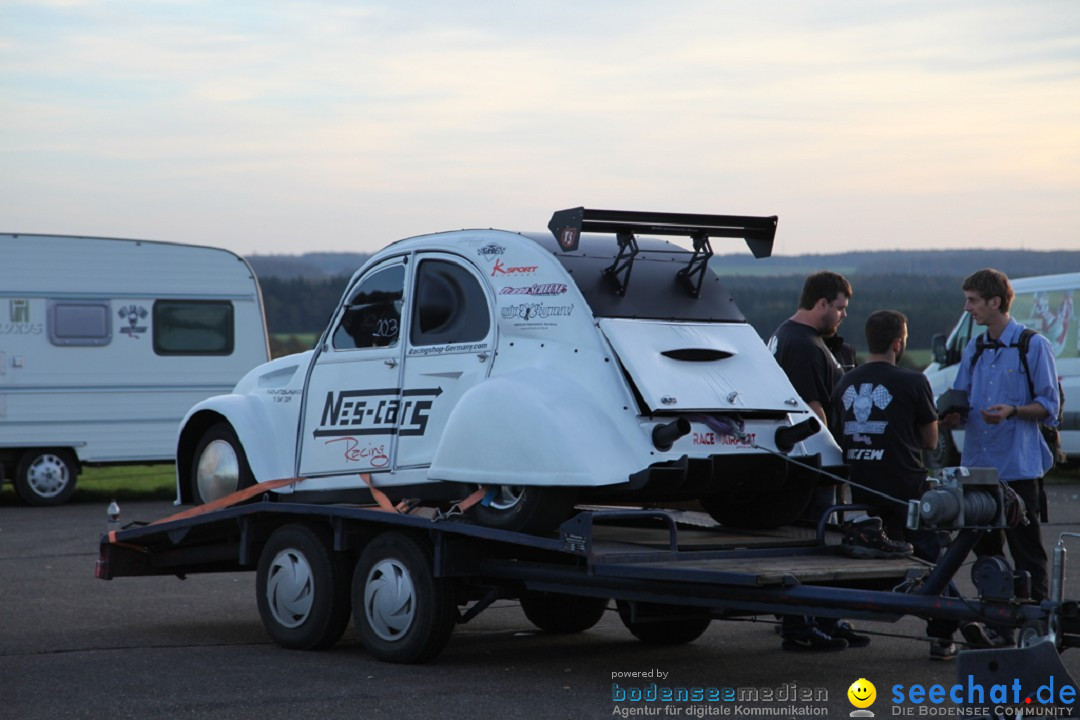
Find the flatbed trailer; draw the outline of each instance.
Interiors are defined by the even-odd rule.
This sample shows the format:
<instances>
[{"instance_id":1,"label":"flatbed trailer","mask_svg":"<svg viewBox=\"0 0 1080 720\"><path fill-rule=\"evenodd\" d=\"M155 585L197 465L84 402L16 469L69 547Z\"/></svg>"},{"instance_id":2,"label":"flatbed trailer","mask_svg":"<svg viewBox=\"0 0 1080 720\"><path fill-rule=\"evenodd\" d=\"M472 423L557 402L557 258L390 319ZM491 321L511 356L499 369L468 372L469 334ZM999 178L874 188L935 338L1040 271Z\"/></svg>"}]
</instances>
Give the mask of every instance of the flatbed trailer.
<instances>
[{"instance_id":1,"label":"flatbed trailer","mask_svg":"<svg viewBox=\"0 0 1080 720\"><path fill-rule=\"evenodd\" d=\"M551 535L539 536L472 525L464 514L426 509L398 512L375 506L281 502L265 499L202 512L198 509L148 524L136 524L103 535L96 570L98 579L255 570L259 611L269 635L284 647L314 649L330 646L342 636L352 614L365 648L382 661L412 663L433 659L446 645L456 624L466 623L498 599L519 598L527 617L542 630L580 632L597 623L612 599L626 628L645 643L670 644L694 641L713 620L780 614L799 614L893 622L905 616L986 622L1020 629L1018 648L961 651L958 664L959 677L990 683L1013 677L1033 690L1053 676L1058 687L1077 686L1060 661L1059 650L1080 645L1080 620L1077 603L1061 599L1065 552L1055 553L1055 597L1038 604L992 594L1001 579L993 576L979 598L947 597L942 594L980 535L979 530L961 529L936 566L914 559L855 559L842 555L824 525L747 531L720 527L701 513L663 509L582 508Z\"/></svg>"}]
</instances>

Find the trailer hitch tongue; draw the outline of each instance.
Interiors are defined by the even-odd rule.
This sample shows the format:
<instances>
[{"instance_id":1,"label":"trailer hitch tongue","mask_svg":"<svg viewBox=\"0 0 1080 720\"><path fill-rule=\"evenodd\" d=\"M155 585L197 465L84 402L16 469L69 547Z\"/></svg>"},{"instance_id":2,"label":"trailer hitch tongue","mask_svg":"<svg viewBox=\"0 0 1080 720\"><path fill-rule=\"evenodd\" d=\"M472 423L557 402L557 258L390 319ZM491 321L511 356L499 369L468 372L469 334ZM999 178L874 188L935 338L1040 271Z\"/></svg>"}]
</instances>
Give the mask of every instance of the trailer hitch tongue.
<instances>
[{"instance_id":1,"label":"trailer hitch tongue","mask_svg":"<svg viewBox=\"0 0 1080 720\"><path fill-rule=\"evenodd\" d=\"M957 660L957 677L967 694L969 687L982 688L985 693L985 704L990 704L990 692L996 685L1007 688L1009 702L1000 704L1013 704L1013 688L1019 686L1019 691L1015 698L1020 707L1030 709L1042 705L1061 706L1064 698L1068 704L1080 694L1080 689L1062 662L1055 644L1048 637L1025 647L960 651Z\"/></svg>"},{"instance_id":2,"label":"trailer hitch tongue","mask_svg":"<svg viewBox=\"0 0 1080 720\"><path fill-rule=\"evenodd\" d=\"M797 443L817 433L822 428L819 422L815 417L811 417L799 423L788 427L782 427L777 430L774 438L777 449L783 453L787 453L791 451Z\"/></svg>"}]
</instances>

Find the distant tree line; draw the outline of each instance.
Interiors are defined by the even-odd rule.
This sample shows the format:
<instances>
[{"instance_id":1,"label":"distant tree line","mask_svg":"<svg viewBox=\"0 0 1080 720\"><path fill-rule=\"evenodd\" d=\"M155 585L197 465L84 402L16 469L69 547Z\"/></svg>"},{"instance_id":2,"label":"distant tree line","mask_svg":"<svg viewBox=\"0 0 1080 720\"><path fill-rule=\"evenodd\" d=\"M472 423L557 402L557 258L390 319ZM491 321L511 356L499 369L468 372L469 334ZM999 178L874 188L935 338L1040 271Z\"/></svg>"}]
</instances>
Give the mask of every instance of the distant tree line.
<instances>
[{"instance_id":1,"label":"distant tree line","mask_svg":"<svg viewBox=\"0 0 1080 720\"><path fill-rule=\"evenodd\" d=\"M854 292L847 319L841 329L841 334L860 351L866 351L863 327L869 314L877 309L896 309L909 317L909 347L929 349L933 334L949 332L964 309L960 287L962 276L922 276L907 274L859 274L850 276ZM302 335L322 332L344 291L350 276L340 275L326 278L270 277L260 279L270 333L282 335ZM744 315L763 338L768 338L776 327L795 311L803 282L803 276L730 276L723 279ZM303 349L304 343L295 340L289 350Z\"/></svg>"}]
</instances>

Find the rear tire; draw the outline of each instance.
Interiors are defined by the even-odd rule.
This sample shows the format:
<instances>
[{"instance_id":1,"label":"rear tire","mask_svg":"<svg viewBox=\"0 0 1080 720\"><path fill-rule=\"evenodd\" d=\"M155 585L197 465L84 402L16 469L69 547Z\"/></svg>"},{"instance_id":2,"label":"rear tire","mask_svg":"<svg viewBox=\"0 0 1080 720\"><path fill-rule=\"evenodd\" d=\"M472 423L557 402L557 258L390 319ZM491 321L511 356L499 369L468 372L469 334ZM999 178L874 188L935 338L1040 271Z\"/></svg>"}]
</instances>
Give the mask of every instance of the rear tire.
<instances>
[{"instance_id":1,"label":"rear tire","mask_svg":"<svg viewBox=\"0 0 1080 720\"><path fill-rule=\"evenodd\" d=\"M423 663L436 657L447 644L457 618L457 609L451 580L434 577L433 551L430 545L402 532L390 531L377 536L362 551L353 574L352 590L354 622L366 649L379 660L394 663Z\"/></svg>"},{"instance_id":2,"label":"rear tire","mask_svg":"<svg viewBox=\"0 0 1080 720\"><path fill-rule=\"evenodd\" d=\"M489 493L482 501L471 508L470 513L477 523L486 527L504 530L534 534L547 534L571 515L577 496L577 488L554 486L502 486L489 486Z\"/></svg>"},{"instance_id":3,"label":"rear tire","mask_svg":"<svg viewBox=\"0 0 1080 720\"><path fill-rule=\"evenodd\" d=\"M700 637L706 630L711 622L711 617L694 608L643 603L638 603L637 608L638 613L635 619L632 606L627 601L617 601L617 608L621 621L633 635L643 643L654 645L672 645L689 643Z\"/></svg>"},{"instance_id":4,"label":"rear tire","mask_svg":"<svg viewBox=\"0 0 1080 720\"><path fill-rule=\"evenodd\" d=\"M35 448L24 451L17 466L13 483L16 493L23 502L35 506L54 506L63 504L69 500L75 489L78 470L77 460L71 450L64 448Z\"/></svg>"},{"instance_id":5,"label":"rear tire","mask_svg":"<svg viewBox=\"0 0 1080 720\"><path fill-rule=\"evenodd\" d=\"M199 440L192 458L190 477L190 489L192 501L197 505L209 503L254 484L254 478L249 467L244 450L230 424L226 422L218 422L210 427Z\"/></svg>"},{"instance_id":6,"label":"rear tire","mask_svg":"<svg viewBox=\"0 0 1080 720\"><path fill-rule=\"evenodd\" d=\"M601 620L609 603L607 598L582 597L548 592L529 592L521 596L522 610L531 623L543 631L562 634L580 633L593 627Z\"/></svg>"},{"instance_id":7,"label":"rear tire","mask_svg":"<svg viewBox=\"0 0 1080 720\"><path fill-rule=\"evenodd\" d=\"M343 634L349 622L351 563L343 553L334 553L329 530L300 524L289 524L275 530L261 553L257 572L256 587L258 609L265 628L274 641L285 648L311 650L332 646Z\"/></svg>"}]
</instances>

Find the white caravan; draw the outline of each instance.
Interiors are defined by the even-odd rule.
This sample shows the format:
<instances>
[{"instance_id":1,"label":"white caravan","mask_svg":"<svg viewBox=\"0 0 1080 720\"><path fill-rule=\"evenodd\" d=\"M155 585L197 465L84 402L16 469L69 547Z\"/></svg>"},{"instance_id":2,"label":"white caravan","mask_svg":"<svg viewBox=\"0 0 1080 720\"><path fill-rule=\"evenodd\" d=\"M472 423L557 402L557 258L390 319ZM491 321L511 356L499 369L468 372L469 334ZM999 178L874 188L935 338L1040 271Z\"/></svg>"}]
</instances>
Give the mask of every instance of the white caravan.
<instances>
[{"instance_id":1,"label":"white caravan","mask_svg":"<svg viewBox=\"0 0 1080 720\"><path fill-rule=\"evenodd\" d=\"M249 369L268 360L268 342L260 292L254 273L245 260L228 251L207 247L137 240L0 233L0 478L7 477L23 500L34 505L57 505L69 499L82 464L172 462L179 423L190 407L208 397L229 391Z\"/></svg>"},{"instance_id":2,"label":"white caravan","mask_svg":"<svg viewBox=\"0 0 1080 720\"><path fill-rule=\"evenodd\" d=\"M1054 349L1058 374L1065 394L1064 416L1060 428L1063 448L1071 460L1080 459L1080 329L1074 314L1074 298L1080 290L1080 272L1015 279L1011 281L1015 296L1009 314L1020 323L1044 335ZM985 329L974 324L970 315L964 311L951 334L935 336L933 346L934 360L924 371L930 381L935 397L952 387L962 352L972 337L981 334ZM943 429L934 463L944 467L959 464L959 450L964 442L962 429L951 434Z\"/></svg>"}]
</instances>

